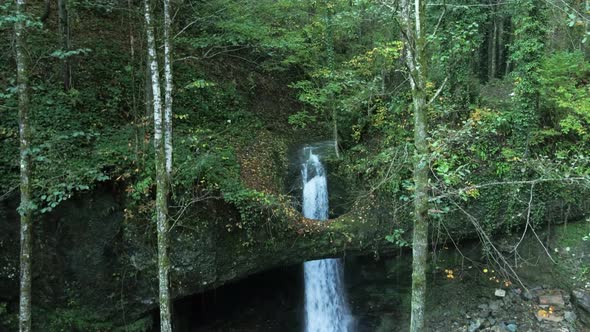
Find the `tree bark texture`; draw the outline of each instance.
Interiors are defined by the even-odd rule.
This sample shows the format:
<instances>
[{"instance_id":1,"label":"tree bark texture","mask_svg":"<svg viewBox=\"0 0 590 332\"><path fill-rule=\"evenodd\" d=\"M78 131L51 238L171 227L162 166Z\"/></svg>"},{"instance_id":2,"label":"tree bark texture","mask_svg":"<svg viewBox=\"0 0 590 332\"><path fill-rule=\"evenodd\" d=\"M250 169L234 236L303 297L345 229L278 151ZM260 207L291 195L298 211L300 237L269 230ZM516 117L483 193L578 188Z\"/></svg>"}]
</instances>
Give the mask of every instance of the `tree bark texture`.
<instances>
[{"instance_id":1,"label":"tree bark texture","mask_svg":"<svg viewBox=\"0 0 590 332\"><path fill-rule=\"evenodd\" d=\"M171 26L170 9L170 0L164 0L164 55L165 89L165 110L164 114L165 136L165 147L166 171L170 182L171 182L172 162L172 154L173 150L172 139L172 105L173 101L172 93L173 87L172 64L172 55L170 35Z\"/></svg>"},{"instance_id":2,"label":"tree bark texture","mask_svg":"<svg viewBox=\"0 0 590 332\"><path fill-rule=\"evenodd\" d=\"M410 331L419 332L424 330L424 320L426 285L426 268L428 252L427 248L428 230L428 162L427 123L426 79L427 61L425 49L426 45L425 30L425 4L423 0L413 0L413 10L408 0L401 0L401 21L405 46L405 61L410 77L414 115L414 142L415 146L414 167L414 179L415 187L413 239L412 243L413 259L411 314L411 322Z\"/></svg>"},{"instance_id":3,"label":"tree bark texture","mask_svg":"<svg viewBox=\"0 0 590 332\"><path fill-rule=\"evenodd\" d=\"M333 37L332 14L332 6L328 0L325 0L324 3L325 10L325 14L324 18L326 27L326 34L325 38L326 52L328 64L328 68L332 74L336 66L335 65L334 40ZM337 158L340 158L338 139L338 129L337 112L337 108L332 100L328 106L331 110L331 114L333 127L333 136L335 153Z\"/></svg>"},{"instance_id":4,"label":"tree bark texture","mask_svg":"<svg viewBox=\"0 0 590 332\"><path fill-rule=\"evenodd\" d=\"M511 45L513 41L513 26L512 19L510 16L508 19L508 34L506 37L506 45ZM507 52L505 56L505 68L504 75L506 76L510 74L511 70L511 65L510 54L511 53ZM509 52L509 47L504 47L505 50Z\"/></svg>"},{"instance_id":5,"label":"tree bark texture","mask_svg":"<svg viewBox=\"0 0 590 332\"><path fill-rule=\"evenodd\" d=\"M32 278L31 274L32 258L32 222L33 204L31 194L32 190L30 179L31 173L30 140L29 108L30 102L28 90L28 68L26 56L26 29L25 0L16 0L16 9L17 19L15 23L17 76L17 83L19 107L20 169L20 205L19 209L20 219L20 294L19 317L19 332L31 332L31 298Z\"/></svg>"},{"instance_id":6,"label":"tree bark texture","mask_svg":"<svg viewBox=\"0 0 590 332\"><path fill-rule=\"evenodd\" d=\"M505 47L506 49L505 41L504 26L505 22L505 18L501 17L499 21L498 28L498 57L497 55L498 61L498 69L497 76L502 77L503 69L506 63L505 54Z\"/></svg>"},{"instance_id":7,"label":"tree bark texture","mask_svg":"<svg viewBox=\"0 0 590 332\"><path fill-rule=\"evenodd\" d=\"M163 136L164 128L162 118L162 106L158 64L157 60L154 30L151 14L151 8L149 0L144 0L144 14L147 36L148 60L151 75L151 79L154 117L154 137L156 180L156 211L158 258L159 304L160 310L160 332L172 332L169 278L168 233L169 228L167 216L168 212L168 197L169 187L167 182L165 151Z\"/></svg>"},{"instance_id":8,"label":"tree bark texture","mask_svg":"<svg viewBox=\"0 0 590 332\"><path fill-rule=\"evenodd\" d=\"M488 77L490 81L496 77L497 67L497 59L498 37L498 30L497 17L494 17L492 24L490 39L489 50L489 60L490 64Z\"/></svg>"},{"instance_id":9,"label":"tree bark texture","mask_svg":"<svg viewBox=\"0 0 590 332\"><path fill-rule=\"evenodd\" d=\"M69 18L67 4L67 0L58 0L59 29L62 47L62 52L66 53L71 50L70 39L70 33ZM64 90L69 90L73 87L72 84L72 74L70 56L64 56L62 60L62 75Z\"/></svg>"}]
</instances>

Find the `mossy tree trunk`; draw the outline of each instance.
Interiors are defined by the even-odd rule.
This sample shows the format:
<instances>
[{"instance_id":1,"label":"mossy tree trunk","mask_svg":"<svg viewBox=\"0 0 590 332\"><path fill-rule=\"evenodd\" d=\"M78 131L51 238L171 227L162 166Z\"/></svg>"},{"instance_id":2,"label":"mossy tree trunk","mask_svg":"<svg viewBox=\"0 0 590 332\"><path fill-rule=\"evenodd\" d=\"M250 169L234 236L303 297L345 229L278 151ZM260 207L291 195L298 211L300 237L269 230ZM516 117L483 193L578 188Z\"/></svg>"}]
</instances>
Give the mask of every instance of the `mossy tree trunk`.
<instances>
[{"instance_id":1,"label":"mossy tree trunk","mask_svg":"<svg viewBox=\"0 0 590 332\"><path fill-rule=\"evenodd\" d=\"M325 13L324 17L326 33L325 39L326 51L328 66L331 75L333 75L335 68L335 63L334 40L333 32L332 13L334 6L329 0L324 0ZM332 119L332 127L335 153L337 158L340 158L338 138L338 130L337 107L334 103L336 96L332 96L334 99L329 102L329 106Z\"/></svg>"},{"instance_id":2,"label":"mossy tree trunk","mask_svg":"<svg viewBox=\"0 0 590 332\"><path fill-rule=\"evenodd\" d=\"M165 332L172 332L171 319L170 288L169 283L169 269L170 265L169 261L168 248L169 244L168 233L169 228L168 221L168 208L169 186L168 176L166 170L166 161L164 141L163 137L165 129L162 119L163 114L157 57L153 23L151 13L150 0L144 0L144 14L147 37L148 60L151 76L152 96L154 116L154 138L155 158L156 180L156 211L158 259L159 300L160 314L160 331Z\"/></svg>"},{"instance_id":3,"label":"mossy tree trunk","mask_svg":"<svg viewBox=\"0 0 590 332\"><path fill-rule=\"evenodd\" d=\"M506 49L505 41L504 26L506 18L502 16L499 21L498 28L498 46L497 75L500 78L504 77L503 76L502 72L503 73L502 69L505 64L506 60L505 59L505 47Z\"/></svg>"},{"instance_id":4,"label":"mossy tree trunk","mask_svg":"<svg viewBox=\"0 0 590 332\"><path fill-rule=\"evenodd\" d=\"M173 149L172 140L172 101L173 103L172 94L173 86L172 63L172 55L170 35L171 28L170 7L170 0L164 0L164 55L165 89L165 110L164 114L165 138L165 147L166 169L167 175L171 184L172 160L172 153Z\"/></svg>"},{"instance_id":5,"label":"mossy tree trunk","mask_svg":"<svg viewBox=\"0 0 590 332\"><path fill-rule=\"evenodd\" d=\"M415 332L424 331L424 320L426 285L426 268L428 252L427 244L428 232L428 160L427 127L426 75L427 69L425 26L425 5L424 0L400 0L401 12L400 22L402 26L405 45L405 62L410 77L414 115L414 142L415 146L414 167L414 180L415 186L414 209L413 239L412 243L413 257L412 291L411 308L411 324L410 331Z\"/></svg>"},{"instance_id":6,"label":"mossy tree trunk","mask_svg":"<svg viewBox=\"0 0 590 332\"><path fill-rule=\"evenodd\" d=\"M491 28L490 34L489 53L489 69L488 80L492 80L496 77L497 67L497 60L498 38L498 24L497 22L498 18L495 12Z\"/></svg>"},{"instance_id":7,"label":"mossy tree trunk","mask_svg":"<svg viewBox=\"0 0 590 332\"><path fill-rule=\"evenodd\" d=\"M24 332L31 331L31 296L32 278L31 274L32 266L32 215L34 206L31 195L32 189L30 179L31 173L30 140L29 108L30 102L28 90L28 68L26 56L26 23L25 0L16 0L16 13L15 30L17 74L17 84L19 104L20 166L20 204L19 208L20 220L20 295L19 318L19 331Z\"/></svg>"},{"instance_id":8,"label":"mossy tree trunk","mask_svg":"<svg viewBox=\"0 0 590 332\"><path fill-rule=\"evenodd\" d=\"M62 59L62 75L64 90L69 90L73 87L72 84L72 74L70 57L66 54L71 50L70 39L70 31L68 9L67 4L67 0L58 0L59 33L60 33L62 51L64 55Z\"/></svg>"}]
</instances>

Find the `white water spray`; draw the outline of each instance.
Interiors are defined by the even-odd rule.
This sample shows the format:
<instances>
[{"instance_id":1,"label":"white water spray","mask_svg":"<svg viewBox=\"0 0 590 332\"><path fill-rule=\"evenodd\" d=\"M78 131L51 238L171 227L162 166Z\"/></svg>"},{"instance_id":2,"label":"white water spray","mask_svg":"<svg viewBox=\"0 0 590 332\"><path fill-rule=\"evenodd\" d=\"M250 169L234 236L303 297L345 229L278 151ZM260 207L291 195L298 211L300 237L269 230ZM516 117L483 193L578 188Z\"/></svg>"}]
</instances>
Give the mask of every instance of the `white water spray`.
<instances>
[{"instance_id":1,"label":"white water spray","mask_svg":"<svg viewBox=\"0 0 590 332\"><path fill-rule=\"evenodd\" d=\"M347 332L352 330L352 320L348 306L346 302L343 284L343 273L341 259L324 259L304 263L305 299L305 332ZM302 166L303 192L303 215L307 218L319 220L328 220L328 200L327 181L324 168L319 159L318 155L314 154L312 147L305 147L304 152L304 162Z\"/></svg>"}]
</instances>

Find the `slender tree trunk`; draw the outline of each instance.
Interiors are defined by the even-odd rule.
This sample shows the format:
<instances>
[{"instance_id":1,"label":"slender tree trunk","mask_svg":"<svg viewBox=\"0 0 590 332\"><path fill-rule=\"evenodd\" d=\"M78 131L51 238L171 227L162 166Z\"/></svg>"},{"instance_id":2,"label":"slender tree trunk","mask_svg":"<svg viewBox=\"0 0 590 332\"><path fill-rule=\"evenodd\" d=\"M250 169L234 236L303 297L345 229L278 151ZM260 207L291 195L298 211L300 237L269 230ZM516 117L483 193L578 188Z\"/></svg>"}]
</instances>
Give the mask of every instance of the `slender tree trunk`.
<instances>
[{"instance_id":1,"label":"slender tree trunk","mask_svg":"<svg viewBox=\"0 0 590 332\"><path fill-rule=\"evenodd\" d=\"M498 64L498 72L499 72L498 76L500 77L504 76L501 74L503 73L502 69L504 68L506 62L505 59L505 48L504 23L505 19L506 18L502 17L499 22L498 29L498 58L497 62Z\"/></svg>"},{"instance_id":2,"label":"slender tree trunk","mask_svg":"<svg viewBox=\"0 0 590 332\"><path fill-rule=\"evenodd\" d=\"M44 7L44 11L41 17L40 16L40 20L44 25L50 16L51 12L51 0L45 0Z\"/></svg>"},{"instance_id":3,"label":"slender tree trunk","mask_svg":"<svg viewBox=\"0 0 590 332\"><path fill-rule=\"evenodd\" d=\"M410 76L414 114L414 142L415 146L414 167L414 180L415 186L413 239L412 243L413 259L411 314L411 322L410 331L415 332L424 331L424 320L426 288L426 272L428 252L427 248L428 232L428 161L427 128L426 80L427 60L425 49L426 45L425 38L425 5L424 0L413 0L413 16L411 6L408 0L401 0L401 18L405 47L405 60Z\"/></svg>"},{"instance_id":4,"label":"slender tree trunk","mask_svg":"<svg viewBox=\"0 0 590 332\"><path fill-rule=\"evenodd\" d=\"M166 168L165 151L163 139L163 130L161 92L160 88L158 63L157 61L155 39L150 7L149 0L144 0L144 13L147 36L148 62L150 67L154 116L154 137L155 157L156 179L156 219L157 225L158 259L159 296L160 316L160 332L171 332L171 310L169 288L169 266L170 266L168 254L168 232L169 228L167 216L168 212L168 198L169 194L168 177L166 173Z\"/></svg>"},{"instance_id":5,"label":"slender tree trunk","mask_svg":"<svg viewBox=\"0 0 590 332\"><path fill-rule=\"evenodd\" d=\"M165 110L164 114L165 132L165 139L166 171L169 178L169 182L171 183L172 162L172 154L173 150L172 139L173 128L172 127L172 105L173 101L172 96L173 85L172 66L172 55L170 35L171 28L170 7L170 0L164 0L164 55L165 77Z\"/></svg>"},{"instance_id":6,"label":"slender tree trunk","mask_svg":"<svg viewBox=\"0 0 590 332\"><path fill-rule=\"evenodd\" d=\"M494 17L492 25L492 29L490 39L489 60L490 62L489 73L488 77L490 81L496 77L497 67L497 44L498 28L497 19L498 18Z\"/></svg>"},{"instance_id":7,"label":"slender tree trunk","mask_svg":"<svg viewBox=\"0 0 590 332\"><path fill-rule=\"evenodd\" d=\"M59 27L62 46L62 52L67 52L71 50L70 39L70 32L68 11L67 4L67 0L58 0ZM62 76L64 87L66 91L72 88L72 79L71 62L69 56L65 56L62 60Z\"/></svg>"},{"instance_id":8,"label":"slender tree trunk","mask_svg":"<svg viewBox=\"0 0 590 332\"><path fill-rule=\"evenodd\" d=\"M31 310L32 258L32 220L33 204L31 195L32 187L30 181L31 172L30 141L29 107L30 103L28 89L28 67L25 53L26 45L26 27L25 8L25 0L16 0L16 11L18 18L15 23L16 43L17 83L19 102L19 125L20 147L20 205L19 209L20 219L20 294L19 321L19 332L31 332Z\"/></svg>"},{"instance_id":9,"label":"slender tree trunk","mask_svg":"<svg viewBox=\"0 0 590 332\"><path fill-rule=\"evenodd\" d=\"M324 6L326 11L325 15L326 33L326 50L327 54L328 66L330 73L333 73L335 68L335 61L334 46L332 20L332 6L328 0L324 0ZM335 104L333 99L328 106L331 108L331 114L333 126L333 134L335 153L337 158L340 158L338 139L337 107L333 104Z\"/></svg>"},{"instance_id":10,"label":"slender tree trunk","mask_svg":"<svg viewBox=\"0 0 590 332\"><path fill-rule=\"evenodd\" d=\"M588 52L589 48L588 45L590 42L588 39L589 34L590 30L590 23L589 25L590 17L590 0L585 0L585 9L583 13L584 27L584 38L586 38L586 43L584 43L583 48L584 55L588 58Z\"/></svg>"},{"instance_id":11,"label":"slender tree trunk","mask_svg":"<svg viewBox=\"0 0 590 332\"><path fill-rule=\"evenodd\" d=\"M130 57L130 62L131 90L132 99L131 104L133 119L135 141L134 154L135 152L136 161L139 160L139 118L137 108L136 88L135 75L135 42L133 24L132 5L131 0L127 0L128 20L129 37Z\"/></svg>"},{"instance_id":12,"label":"slender tree trunk","mask_svg":"<svg viewBox=\"0 0 590 332\"><path fill-rule=\"evenodd\" d=\"M513 37L514 29L512 19L513 18L509 17L508 22L509 23L508 30L507 42L508 46L508 51L510 51L510 46L513 42ZM505 76L509 75L511 70L511 65L510 54L509 52L505 57Z\"/></svg>"},{"instance_id":13,"label":"slender tree trunk","mask_svg":"<svg viewBox=\"0 0 590 332\"><path fill-rule=\"evenodd\" d=\"M141 119L141 133L143 137L141 146L143 151L147 151L147 143L149 142L148 135L148 124L153 117L154 112L153 107L153 94L151 80L151 74L149 58L146 62L145 71L145 109L145 113ZM145 163L146 154L144 153L142 156L142 163Z\"/></svg>"}]
</instances>

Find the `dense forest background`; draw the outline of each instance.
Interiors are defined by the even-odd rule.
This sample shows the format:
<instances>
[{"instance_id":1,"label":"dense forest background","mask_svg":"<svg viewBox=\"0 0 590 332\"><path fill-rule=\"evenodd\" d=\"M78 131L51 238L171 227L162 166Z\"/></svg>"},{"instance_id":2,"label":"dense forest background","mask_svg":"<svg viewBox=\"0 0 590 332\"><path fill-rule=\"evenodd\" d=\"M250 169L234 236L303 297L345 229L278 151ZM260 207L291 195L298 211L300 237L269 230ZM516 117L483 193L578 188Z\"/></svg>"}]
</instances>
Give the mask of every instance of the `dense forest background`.
<instances>
[{"instance_id":1,"label":"dense forest background","mask_svg":"<svg viewBox=\"0 0 590 332\"><path fill-rule=\"evenodd\" d=\"M171 224L176 231L170 251L182 243L182 234L196 238L214 228L233 234L227 252L255 252L281 246L279 234L301 236L318 231L298 215L296 177L288 157L302 143L336 139L336 148L328 163L336 188L332 217L365 218L370 229L374 220L397 220L386 227L393 245L407 245L413 190L413 126L412 95L403 55L402 30L393 1L347 0L175 0L172 4L174 161L170 210ZM526 224L535 227L558 218L566 220L582 217L587 209L590 131L590 5L582 0L446 0L427 2L427 49L426 88L429 160L430 219L444 221L459 238L470 223L456 217L468 209L481 226L477 233L515 232ZM113 255L126 256L109 271L114 272L138 257L129 253L128 247L155 246L154 212L156 183L154 166L152 90L148 70L142 1L126 0L29 1L27 9L30 102L33 202L37 220L55 220L66 202L104 192L116 197L124 221L108 236L128 244L112 247ZM13 1L0 1L0 150L0 196L6 209L0 211L2 219L18 220L14 213L19 183L19 151L14 24L16 20ZM106 330L124 323L114 309L92 314L83 305L97 306L101 298L83 304L75 283L58 292L37 287L36 306L53 330ZM17 240L3 239L1 275L0 324L13 325L14 287L18 274ZM45 267L68 266L42 248L60 246L49 241L78 241L59 234L59 222L36 223L37 280ZM162 3L154 1L156 43L162 53ZM106 285L125 276L105 274L98 282ZM133 268L148 275L153 263L138 264ZM139 320L146 307L128 311L127 316ZM15 226L3 221L0 228L11 234ZM353 238L358 229L341 228ZM112 301L135 303L131 297Z\"/></svg>"}]
</instances>

